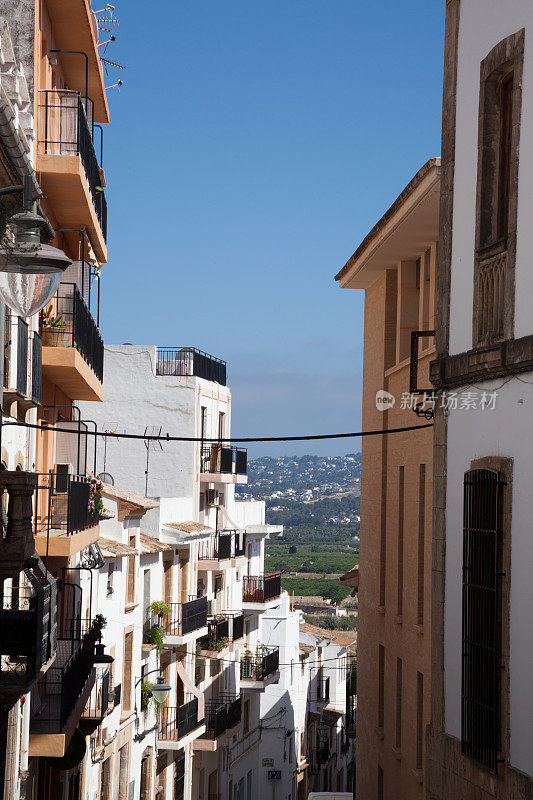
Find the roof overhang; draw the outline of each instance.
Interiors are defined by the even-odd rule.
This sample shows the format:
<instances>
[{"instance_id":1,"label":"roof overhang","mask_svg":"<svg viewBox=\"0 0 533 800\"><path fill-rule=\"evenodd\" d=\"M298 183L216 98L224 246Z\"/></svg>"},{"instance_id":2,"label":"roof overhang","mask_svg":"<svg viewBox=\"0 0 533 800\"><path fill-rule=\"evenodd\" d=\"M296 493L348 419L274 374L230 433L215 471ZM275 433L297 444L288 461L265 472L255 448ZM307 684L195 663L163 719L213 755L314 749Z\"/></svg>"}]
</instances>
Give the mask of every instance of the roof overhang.
<instances>
[{"instance_id":1,"label":"roof overhang","mask_svg":"<svg viewBox=\"0 0 533 800\"><path fill-rule=\"evenodd\" d=\"M440 191L440 157L430 160L422 167L384 215L368 234L345 265L335 277L341 288L351 288L366 289L373 283L382 271L395 267L401 261L417 258L434 242L438 240Z\"/></svg>"}]
</instances>

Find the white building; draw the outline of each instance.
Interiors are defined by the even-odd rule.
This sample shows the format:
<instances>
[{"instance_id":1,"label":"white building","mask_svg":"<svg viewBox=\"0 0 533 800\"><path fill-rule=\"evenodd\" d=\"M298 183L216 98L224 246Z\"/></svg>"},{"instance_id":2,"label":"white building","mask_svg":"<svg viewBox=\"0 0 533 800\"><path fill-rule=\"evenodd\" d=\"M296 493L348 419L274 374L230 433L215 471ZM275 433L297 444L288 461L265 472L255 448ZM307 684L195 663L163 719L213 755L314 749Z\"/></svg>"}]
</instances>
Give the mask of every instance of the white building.
<instances>
[{"instance_id":1,"label":"white building","mask_svg":"<svg viewBox=\"0 0 533 800\"><path fill-rule=\"evenodd\" d=\"M533 604L531 517L531 482L533 454L528 435L533 423L533 337L531 252L533 245L533 6L529 0L508 0L504 3L481 0L448 0L447 9L444 95L441 210L437 280L437 357L431 377L439 393L436 416L433 616L432 624L435 677L432 689L432 724L428 744L428 796L431 800L475 796L483 800L533 796L533 689L529 678L533 640L530 610Z\"/></svg>"}]
</instances>

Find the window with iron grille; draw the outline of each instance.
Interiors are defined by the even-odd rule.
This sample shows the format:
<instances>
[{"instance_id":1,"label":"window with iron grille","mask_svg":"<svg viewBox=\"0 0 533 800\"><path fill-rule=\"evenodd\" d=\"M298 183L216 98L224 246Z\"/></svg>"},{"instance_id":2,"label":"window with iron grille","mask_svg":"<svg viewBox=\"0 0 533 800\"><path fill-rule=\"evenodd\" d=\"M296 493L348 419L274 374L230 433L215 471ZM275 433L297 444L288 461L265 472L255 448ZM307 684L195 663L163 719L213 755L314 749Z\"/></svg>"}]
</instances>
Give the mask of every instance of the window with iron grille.
<instances>
[{"instance_id":1,"label":"window with iron grille","mask_svg":"<svg viewBox=\"0 0 533 800\"><path fill-rule=\"evenodd\" d=\"M462 753L496 772L500 744L499 669L501 664L500 643L500 585L502 538L502 514L503 482L498 471L488 469L471 469L464 477L463 538L462 659Z\"/></svg>"}]
</instances>

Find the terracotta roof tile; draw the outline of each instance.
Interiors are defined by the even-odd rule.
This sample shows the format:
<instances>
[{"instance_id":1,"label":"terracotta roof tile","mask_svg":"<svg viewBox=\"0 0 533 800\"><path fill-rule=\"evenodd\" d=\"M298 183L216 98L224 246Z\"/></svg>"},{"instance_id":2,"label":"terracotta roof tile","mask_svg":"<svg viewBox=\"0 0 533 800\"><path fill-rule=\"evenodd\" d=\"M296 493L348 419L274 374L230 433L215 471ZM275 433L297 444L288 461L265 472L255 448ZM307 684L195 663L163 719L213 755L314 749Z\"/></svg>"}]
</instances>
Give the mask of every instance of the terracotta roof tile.
<instances>
[{"instance_id":1,"label":"terracotta roof tile","mask_svg":"<svg viewBox=\"0 0 533 800\"><path fill-rule=\"evenodd\" d=\"M133 555L137 555L139 551L127 544L103 537L101 537L97 540L103 555L107 557L117 557Z\"/></svg>"},{"instance_id":2,"label":"terracotta roof tile","mask_svg":"<svg viewBox=\"0 0 533 800\"><path fill-rule=\"evenodd\" d=\"M147 510L155 508L159 506L159 502L150 498L144 496L138 495L134 493L106 483L102 483L102 492L104 495L118 499Z\"/></svg>"},{"instance_id":3,"label":"terracotta roof tile","mask_svg":"<svg viewBox=\"0 0 533 800\"><path fill-rule=\"evenodd\" d=\"M327 639L336 644L342 647L348 647L356 642L357 640L356 634L342 631L324 629L306 622L300 622L300 630L305 633L316 636L320 639Z\"/></svg>"},{"instance_id":4,"label":"terracotta roof tile","mask_svg":"<svg viewBox=\"0 0 533 800\"><path fill-rule=\"evenodd\" d=\"M173 545L161 542L145 534L140 533L140 542L142 549L142 553L152 553L165 552L173 550Z\"/></svg>"}]
</instances>

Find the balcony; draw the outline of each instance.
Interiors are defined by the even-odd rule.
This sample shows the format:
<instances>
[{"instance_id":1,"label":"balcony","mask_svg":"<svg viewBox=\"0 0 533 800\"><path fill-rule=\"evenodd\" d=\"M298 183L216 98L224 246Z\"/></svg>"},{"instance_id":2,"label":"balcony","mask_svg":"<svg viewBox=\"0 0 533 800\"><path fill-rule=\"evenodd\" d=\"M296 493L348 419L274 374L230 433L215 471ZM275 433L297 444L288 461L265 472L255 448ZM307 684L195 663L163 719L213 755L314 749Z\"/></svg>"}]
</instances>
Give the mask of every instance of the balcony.
<instances>
[{"instance_id":1,"label":"balcony","mask_svg":"<svg viewBox=\"0 0 533 800\"><path fill-rule=\"evenodd\" d=\"M210 654L216 653L221 659L224 655L226 650L230 647L232 642L242 639L244 630L244 614L238 614L234 615L224 614L214 617L208 617L207 621L208 631L208 635L198 640L197 645L201 651L204 651Z\"/></svg>"},{"instance_id":2,"label":"balcony","mask_svg":"<svg viewBox=\"0 0 533 800\"><path fill-rule=\"evenodd\" d=\"M250 611L262 611L277 605L281 594L281 572L272 572L274 573L256 576L243 576L243 609Z\"/></svg>"},{"instance_id":3,"label":"balcony","mask_svg":"<svg viewBox=\"0 0 533 800\"><path fill-rule=\"evenodd\" d=\"M163 642L168 646L181 645L198 638L204 636L208 633L207 624L207 596L190 598L188 602L182 603L167 603L169 610L167 617L159 616L150 611L148 622L148 626L145 636L146 643L153 643L154 635L158 629L162 629Z\"/></svg>"},{"instance_id":4,"label":"balcony","mask_svg":"<svg viewBox=\"0 0 533 800\"><path fill-rule=\"evenodd\" d=\"M198 719L198 698L194 697L181 706L175 707L162 706L159 717L158 746L161 749L181 749L206 731L203 719Z\"/></svg>"},{"instance_id":5,"label":"balcony","mask_svg":"<svg viewBox=\"0 0 533 800\"><path fill-rule=\"evenodd\" d=\"M247 653L241 658L240 681L241 689L260 691L272 683L277 682L279 678L279 649L262 646L256 654Z\"/></svg>"},{"instance_id":6,"label":"balcony","mask_svg":"<svg viewBox=\"0 0 533 800\"><path fill-rule=\"evenodd\" d=\"M39 334L35 332L30 333L28 323L6 310L4 357L4 381L3 400L5 412L14 417L18 416L26 412L29 408L39 406L41 402L42 342Z\"/></svg>"},{"instance_id":7,"label":"balcony","mask_svg":"<svg viewBox=\"0 0 533 800\"><path fill-rule=\"evenodd\" d=\"M200 571L220 571L221 569L239 565L237 559L244 559L245 555L245 535L243 531L233 530L223 530L217 532L214 537L200 543L198 555L197 568ZM224 564L221 562L229 562Z\"/></svg>"},{"instance_id":8,"label":"balcony","mask_svg":"<svg viewBox=\"0 0 533 800\"><path fill-rule=\"evenodd\" d=\"M157 347L156 376L194 376L226 386L226 362L197 349L189 347L173 348Z\"/></svg>"},{"instance_id":9,"label":"balcony","mask_svg":"<svg viewBox=\"0 0 533 800\"><path fill-rule=\"evenodd\" d=\"M232 730L240 723L242 706L241 695L222 695L218 698L209 700L205 702L205 723L206 729L204 734L199 738L195 739L193 746L194 750L213 752L218 749L219 739Z\"/></svg>"},{"instance_id":10,"label":"balcony","mask_svg":"<svg viewBox=\"0 0 533 800\"><path fill-rule=\"evenodd\" d=\"M95 152L92 135L92 122L89 124L84 106L85 100L76 90L40 90L40 125L36 168L40 175L40 183L52 205L60 227L78 229L83 226L87 231L95 253L99 261L107 261L106 239L107 235L107 206L103 188L105 180Z\"/></svg>"},{"instance_id":11,"label":"balcony","mask_svg":"<svg viewBox=\"0 0 533 800\"><path fill-rule=\"evenodd\" d=\"M200 454L200 478L202 482L207 482L243 484L247 484L247 450L243 448L227 446L220 443L202 444Z\"/></svg>"},{"instance_id":12,"label":"balcony","mask_svg":"<svg viewBox=\"0 0 533 800\"><path fill-rule=\"evenodd\" d=\"M41 331L43 348L42 361L43 375L56 385L72 400L102 401L103 397L103 373L104 343L97 326L75 283L61 283L51 306L51 316L57 321L54 326L47 324L48 317L41 313Z\"/></svg>"},{"instance_id":13,"label":"balcony","mask_svg":"<svg viewBox=\"0 0 533 800\"><path fill-rule=\"evenodd\" d=\"M34 528L35 547L39 555L60 556L69 556L81 551L98 540L99 534L99 517L94 515L90 508L90 503L94 490L91 479L83 476L69 475L61 475L52 472L38 475L38 483L35 499Z\"/></svg>"},{"instance_id":14,"label":"balcony","mask_svg":"<svg viewBox=\"0 0 533 800\"><path fill-rule=\"evenodd\" d=\"M79 723L79 727L84 736L90 736L97 728L101 723L106 715L113 706L113 694L110 690L110 676L108 672L104 676L97 678L92 689L86 705L81 716Z\"/></svg>"},{"instance_id":15,"label":"balcony","mask_svg":"<svg viewBox=\"0 0 533 800\"><path fill-rule=\"evenodd\" d=\"M79 723L95 683L94 656L94 645L82 636L91 628L78 623L66 638L58 637L55 660L42 679L37 682L37 693L32 701L30 729L29 756L63 757L71 737Z\"/></svg>"},{"instance_id":16,"label":"balcony","mask_svg":"<svg viewBox=\"0 0 533 800\"><path fill-rule=\"evenodd\" d=\"M0 640L0 703L9 705L28 692L37 677L54 655L56 647L56 630L55 619L57 604L56 600L57 592L54 579L38 578L33 570L25 569L25 577L28 585L21 588L12 585L2 587L0 610L0 629L2 633ZM43 574L46 575L45 566L41 564Z\"/></svg>"}]
</instances>

